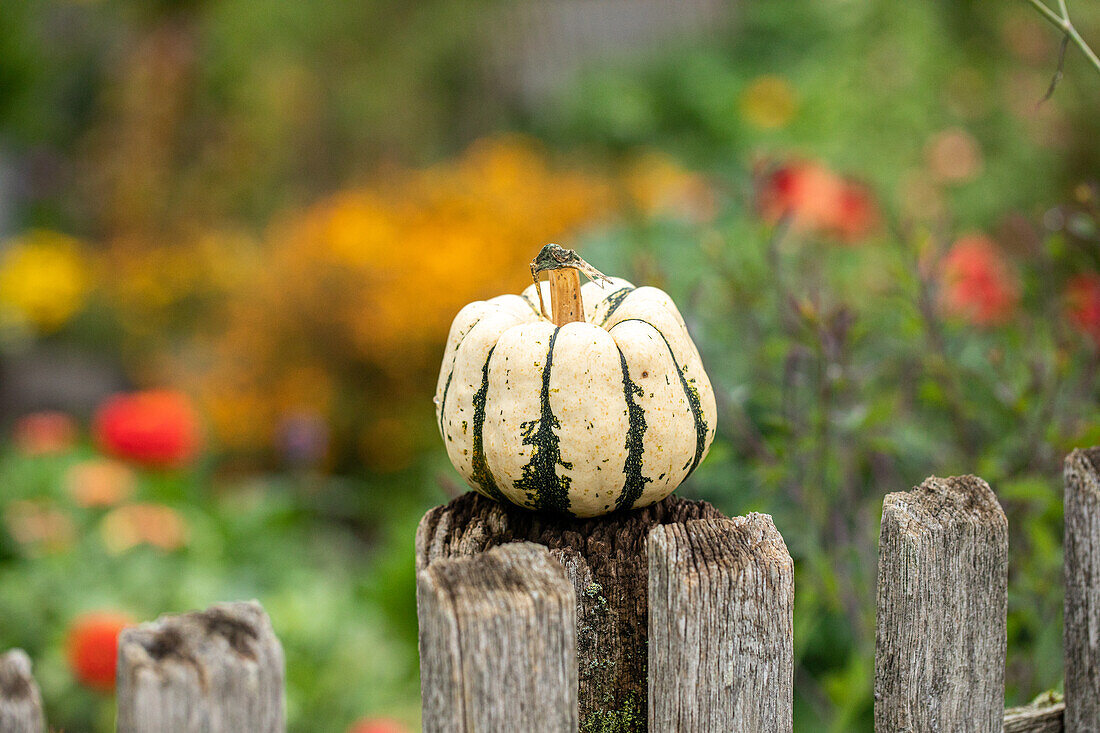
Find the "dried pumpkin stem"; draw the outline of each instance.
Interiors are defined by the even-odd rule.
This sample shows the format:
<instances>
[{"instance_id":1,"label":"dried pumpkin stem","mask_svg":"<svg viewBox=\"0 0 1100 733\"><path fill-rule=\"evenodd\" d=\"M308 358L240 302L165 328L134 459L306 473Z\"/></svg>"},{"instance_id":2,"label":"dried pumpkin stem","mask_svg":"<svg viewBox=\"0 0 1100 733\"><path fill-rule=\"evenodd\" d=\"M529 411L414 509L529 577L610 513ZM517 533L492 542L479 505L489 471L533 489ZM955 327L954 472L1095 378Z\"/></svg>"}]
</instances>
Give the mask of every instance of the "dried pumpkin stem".
<instances>
[{"instance_id":1,"label":"dried pumpkin stem","mask_svg":"<svg viewBox=\"0 0 1100 733\"><path fill-rule=\"evenodd\" d=\"M580 280L578 270L569 267L549 271L552 320L558 327L573 322L585 322L584 314L580 288Z\"/></svg>"},{"instance_id":2,"label":"dried pumpkin stem","mask_svg":"<svg viewBox=\"0 0 1100 733\"><path fill-rule=\"evenodd\" d=\"M551 243L544 246L531 264L532 277L536 285L542 315L551 320L558 326L573 322L585 322L580 287L579 273L582 272L591 280L602 286L602 282L611 282L608 278L577 255L575 251L566 249L556 244ZM547 314L539 281L539 274L547 270L550 284L551 302L551 315Z\"/></svg>"}]
</instances>

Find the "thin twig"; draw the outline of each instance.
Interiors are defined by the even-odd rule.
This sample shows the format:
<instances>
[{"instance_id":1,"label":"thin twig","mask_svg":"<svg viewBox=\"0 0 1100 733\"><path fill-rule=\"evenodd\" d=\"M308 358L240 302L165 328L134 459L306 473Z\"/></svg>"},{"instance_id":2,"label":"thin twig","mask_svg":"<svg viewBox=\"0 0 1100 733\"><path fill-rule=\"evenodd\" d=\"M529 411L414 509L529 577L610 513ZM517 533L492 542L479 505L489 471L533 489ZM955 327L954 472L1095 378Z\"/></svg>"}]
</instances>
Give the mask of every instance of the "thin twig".
<instances>
[{"instance_id":1,"label":"thin twig","mask_svg":"<svg viewBox=\"0 0 1100 733\"><path fill-rule=\"evenodd\" d=\"M1051 98L1057 86L1063 77L1065 59L1069 41L1069 35L1063 35L1060 45L1057 67L1046 93L1036 106L1040 106Z\"/></svg>"},{"instance_id":2,"label":"thin twig","mask_svg":"<svg viewBox=\"0 0 1100 733\"><path fill-rule=\"evenodd\" d=\"M1040 0L1027 0L1039 13L1058 29L1077 46L1095 68L1100 73L1100 59L1078 32L1069 17L1068 9L1064 0L1059 0L1061 16Z\"/></svg>"}]
</instances>

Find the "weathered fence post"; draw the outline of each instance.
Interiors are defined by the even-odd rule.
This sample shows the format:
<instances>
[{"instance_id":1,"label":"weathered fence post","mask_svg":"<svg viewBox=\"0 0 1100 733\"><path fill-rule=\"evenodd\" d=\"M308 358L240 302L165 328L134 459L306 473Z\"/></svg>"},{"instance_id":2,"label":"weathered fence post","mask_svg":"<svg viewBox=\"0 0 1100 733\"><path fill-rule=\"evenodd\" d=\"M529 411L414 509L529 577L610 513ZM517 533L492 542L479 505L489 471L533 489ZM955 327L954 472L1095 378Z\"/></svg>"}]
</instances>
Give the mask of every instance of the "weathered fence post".
<instances>
[{"instance_id":1,"label":"weathered fence post","mask_svg":"<svg viewBox=\"0 0 1100 733\"><path fill-rule=\"evenodd\" d=\"M969 731L977 733L1001 731L1003 723L1007 596L1007 520L987 482L973 476L946 478L930 478L910 492L891 493L884 500L880 538L874 711L876 732Z\"/></svg>"},{"instance_id":2,"label":"weathered fence post","mask_svg":"<svg viewBox=\"0 0 1100 733\"><path fill-rule=\"evenodd\" d=\"M1062 733L1064 729L1063 724L1063 719L1065 704L1054 696L1050 694L1044 694L1027 705L1005 710L1003 733Z\"/></svg>"},{"instance_id":3,"label":"weathered fence post","mask_svg":"<svg viewBox=\"0 0 1100 733\"><path fill-rule=\"evenodd\" d=\"M649 533L649 729L652 733L753 731L759 733L789 733L792 729L793 683L793 563L782 538L768 515L754 514L733 519L699 520L654 527Z\"/></svg>"},{"instance_id":4,"label":"weathered fence post","mask_svg":"<svg viewBox=\"0 0 1100 733\"><path fill-rule=\"evenodd\" d=\"M548 547L551 555L563 565L576 593L579 729L584 730L646 730L648 708L647 647L648 625L648 568L646 540L652 527L703 518L722 518L722 514L709 504L684 500L673 496L651 506L625 514L584 520L550 516L507 506L470 493L429 511L421 521L416 538L417 569L422 570L442 560L477 555L497 546L518 541L528 541Z\"/></svg>"},{"instance_id":5,"label":"weathered fence post","mask_svg":"<svg viewBox=\"0 0 1100 733\"><path fill-rule=\"evenodd\" d=\"M1065 481L1064 514L1065 531L1064 544L1064 580L1065 730L1069 733L1100 730L1100 447L1086 450L1075 450L1066 458L1064 472Z\"/></svg>"},{"instance_id":6,"label":"weathered fence post","mask_svg":"<svg viewBox=\"0 0 1100 733\"><path fill-rule=\"evenodd\" d=\"M0 733L45 733L45 722L42 707L42 702L38 686L32 675L30 658L21 650L15 649L0 655Z\"/></svg>"},{"instance_id":7,"label":"weathered fence post","mask_svg":"<svg viewBox=\"0 0 1100 733\"><path fill-rule=\"evenodd\" d=\"M573 733L578 727L575 592L563 569L544 547L528 543L512 543L473 557L438 561L418 573L417 593L424 732L431 733L514 730L535 733Z\"/></svg>"},{"instance_id":8,"label":"weathered fence post","mask_svg":"<svg viewBox=\"0 0 1100 733\"><path fill-rule=\"evenodd\" d=\"M123 733L280 733L285 730L283 651L261 606L255 601L214 605L206 611L169 616L123 631L119 640L118 667L118 732Z\"/></svg>"}]
</instances>

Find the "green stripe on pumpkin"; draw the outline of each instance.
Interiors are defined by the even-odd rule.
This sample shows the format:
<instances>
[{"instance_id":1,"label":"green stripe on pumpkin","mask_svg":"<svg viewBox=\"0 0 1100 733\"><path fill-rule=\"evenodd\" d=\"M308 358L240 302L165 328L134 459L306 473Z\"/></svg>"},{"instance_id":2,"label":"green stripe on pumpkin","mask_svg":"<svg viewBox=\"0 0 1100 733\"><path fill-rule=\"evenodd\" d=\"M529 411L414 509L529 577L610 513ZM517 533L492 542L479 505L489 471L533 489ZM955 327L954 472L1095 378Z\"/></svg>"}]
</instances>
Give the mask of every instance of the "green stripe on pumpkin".
<instances>
[{"instance_id":1,"label":"green stripe on pumpkin","mask_svg":"<svg viewBox=\"0 0 1100 733\"><path fill-rule=\"evenodd\" d=\"M705 449L708 426L702 411L700 395L697 388L693 382L686 379L671 346L662 331L648 321L638 318L630 318L619 322L609 330L612 330L623 323L634 321L644 323L654 330L663 339L675 367L693 416L697 440L695 454L685 478L689 477L697 467L702 458Z\"/></svg>"},{"instance_id":2,"label":"green stripe on pumpkin","mask_svg":"<svg viewBox=\"0 0 1100 733\"><path fill-rule=\"evenodd\" d=\"M628 367L625 357L620 347L619 351L623 378L624 397L627 405L629 426L625 445L627 454L624 466L625 483L616 503L616 510L632 508L642 493L645 485L652 480L642 475L642 458L644 450L644 435L647 427L643 408L635 402L634 397L643 395L642 389L630 379Z\"/></svg>"},{"instance_id":3,"label":"green stripe on pumpkin","mask_svg":"<svg viewBox=\"0 0 1100 733\"><path fill-rule=\"evenodd\" d=\"M612 293L602 300L600 304L607 303L611 304L609 309L602 319L599 325L604 325L611 317L635 288L632 286L628 286L616 291Z\"/></svg>"},{"instance_id":4,"label":"green stripe on pumpkin","mask_svg":"<svg viewBox=\"0 0 1100 733\"><path fill-rule=\"evenodd\" d=\"M506 498L497 485L485 457L483 443L483 433L486 414L486 404L489 387L489 367L491 359L495 350L495 345L489 351L482 370L482 383L480 389L473 395L473 404L474 410L472 472L471 478L481 489L483 494L500 502L507 502Z\"/></svg>"},{"instance_id":5,"label":"green stripe on pumpkin","mask_svg":"<svg viewBox=\"0 0 1100 733\"><path fill-rule=\"evenodd\" d=\"M569 506L569 489L572 479L568 476L559 476L556 470L558 466L572 470L572 463L563 461L560 452L560 440L555 430L560 428L560 422L552 412L549 398L554 346L561 327L555 329L550 339L545 365L543 369L540 397L540 413L539 418L521 423L522 444L533 446L531 460L523 467L521 476L514 484L516 488L525 493L532 508L567 513Z\"/></svg>"},{"instance_id":6,"label":"green stripe on pumpkin","mask_svg":"<svg viewBox=\"0 0 1100 733\"><path fill-rule=\"evenodd\" d=\"M462 335L456 343L453 354L451 367L446 381L444 390L439 408L439 426L440 432L445 438L444 424L444 413L447 397L452 379L459 348L464 340L474 329L481 319L479 316Z\"/></svg>"},{"instance_id":7,"label":"green stripe on pumpkin","mask_svg":"<svg viewBox=\"0 0 1100 733\"><path fill-rule=\"evenodd\" d=\"M542 315L539 309L532 301L525 297L521 297L524 301L530 308L535 315L541 317Z\"/></svg>"},{"instance_id":8,"label":"green stripe on pumpkin","mask_svg":"<svg viewBox=\"0 0 1100 733\"><path fill-rule=\"evenodd\" d=\"M439 409L439 414L438 421L441 434L446 438L446 434L444 431L444 411L447 397L453 376L454 366L452 362L452 368L448 375Z\"/></svg>"}]
</instances>

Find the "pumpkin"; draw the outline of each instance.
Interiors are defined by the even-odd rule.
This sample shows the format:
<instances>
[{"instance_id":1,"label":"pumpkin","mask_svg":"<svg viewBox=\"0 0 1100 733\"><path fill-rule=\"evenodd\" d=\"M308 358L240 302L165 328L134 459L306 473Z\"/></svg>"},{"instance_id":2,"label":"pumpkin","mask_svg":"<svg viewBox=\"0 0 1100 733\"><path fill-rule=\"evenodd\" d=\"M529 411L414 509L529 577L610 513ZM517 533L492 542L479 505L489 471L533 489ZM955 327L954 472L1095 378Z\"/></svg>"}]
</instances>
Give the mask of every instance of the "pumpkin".
<instances>
[{"instance_id":1,"label":"pumpkin","mask_svg":"<svg viewBox=\"0 0 1100 733\"><path fill-rule=\"evenodd\" d=\"M607 278L568 250L549 244L569 265L551 262L551 283L537 281L520 295L508 294L468 304L456 315L447 340L435 398L437 422L452 464L474 490L490 498L532 509L588 517L649 505L671 494L702 462L715 435L716 409L713 391L698 352L672 299L657 287L637 287L622 278ZM578 268L594 280L579 287ZM545 315L543 302L553 302L554 320Z\"/></svg>"}]
</instances>

